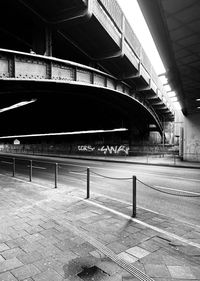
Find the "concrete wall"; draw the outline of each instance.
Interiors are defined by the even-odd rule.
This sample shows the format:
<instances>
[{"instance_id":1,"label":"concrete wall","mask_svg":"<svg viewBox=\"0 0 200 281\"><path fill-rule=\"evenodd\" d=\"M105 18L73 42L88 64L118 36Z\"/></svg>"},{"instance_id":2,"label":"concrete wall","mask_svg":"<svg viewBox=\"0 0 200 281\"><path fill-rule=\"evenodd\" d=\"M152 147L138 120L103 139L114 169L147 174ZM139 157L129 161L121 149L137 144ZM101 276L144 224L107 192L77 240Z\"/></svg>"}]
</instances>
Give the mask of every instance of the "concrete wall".
<instances>
[{"instance_id":1,"label":"concrete wall","mask_svg":"<svg viewBox=\"0 0 200 281\"><path fill-rule=\"evenodd\" d=\"M114 144L96 144L91 142L87 144L74 144L70 143L56 144L45 143L39 144L0 144L0 152L14 153L18 153L48 155L74 155L72 154L79 155L85 155L102 156L106 155L107 156L144 156L148 154L159 155L164 153L169 154L174 154L173 146L169 145L163 146L162 144L158 145L134 145L128 146L130 145L126 143Z\"/></svg>"},{"instance_id":2,"label":"concrete wall","mask_svg":"<svg viewBox=\"0 0 200 281\"><path fill-rule=\"evenodd\" d=\"M192 161L196 161L200 162L200 112L190 116L184 117L184 139L183 143L184 147L183 153L184 151L183 159L185 160Z\"/></svg>"}]
</instances>

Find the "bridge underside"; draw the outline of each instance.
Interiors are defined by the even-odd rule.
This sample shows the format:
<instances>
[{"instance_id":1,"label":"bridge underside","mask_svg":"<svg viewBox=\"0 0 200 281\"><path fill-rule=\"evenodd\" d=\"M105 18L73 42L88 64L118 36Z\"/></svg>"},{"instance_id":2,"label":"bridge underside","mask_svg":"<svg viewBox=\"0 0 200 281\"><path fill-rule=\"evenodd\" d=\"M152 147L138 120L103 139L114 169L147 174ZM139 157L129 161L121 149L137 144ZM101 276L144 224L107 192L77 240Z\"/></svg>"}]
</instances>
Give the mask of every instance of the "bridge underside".
<instances>
[{"instance_id":1,"label":"bridge underside","mask_svg":"<svg viewBox=\"0 0 200 281\"><path fill-rule=\"evenodd\" d=\"M1 100L4 106L11 106L11 99L13 105L23 101L34 101L34 102L18 108L1 113L0 117L1 127L1 136L40 134L66 132L96 130L109 130L119 128L126 128L135 135L135 140L148 139L150 124L152 124L156 127L155 121L152 115L137 101L126 95L120 94L109 90L80 85L80 86L62 83L26 81L0 81L1 91Z\"/></svg>"},{"instance_id":2,"label":"bridge underside","mask_svg":"<svg viewBox=\"0 0 200 281\"><path fill-rule=\"evenodd\" d=\"M147 140L151 131L155 131L162 134L163 128L163 121L170 122L174 119L173 111L166 97L150 62L116 1L67 0L53 1L8 0L3 2L0 13L0 82L1 108L24 101L35 101L27 105L0 114L1 129L0 136L28 134L39 134L94 130L107 130L119 128L128 128L126 139L133 141ZM35 54L30 54L30 49L34 50Z\"/></svg>"}]
</instances>

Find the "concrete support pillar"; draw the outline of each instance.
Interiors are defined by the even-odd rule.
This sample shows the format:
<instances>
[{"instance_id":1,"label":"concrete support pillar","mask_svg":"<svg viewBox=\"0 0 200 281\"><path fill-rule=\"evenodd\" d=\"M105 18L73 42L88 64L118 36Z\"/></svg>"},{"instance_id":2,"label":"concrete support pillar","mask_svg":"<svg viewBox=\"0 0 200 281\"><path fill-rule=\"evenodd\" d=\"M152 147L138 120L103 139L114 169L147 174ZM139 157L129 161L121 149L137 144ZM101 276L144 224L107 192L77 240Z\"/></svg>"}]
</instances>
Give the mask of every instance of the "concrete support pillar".
<instances>
[{"instance_id":1,"label":"concrete support pillar","mask_svg":"<svg viewBox=\"0 0 200 281\"><path fill-rule=\"evenodd\" d=\"M128 137L129 145L130 149L132 145L133 146L139 143L142 143L143 139L143 136L139 130L135 125L131 125L129 128L129 133Z\"/></svg>"},{"instance_id":2,"label":"concrete support pillar","mask_svg":"<svg viewBox=\"0 0 200 281\"><path fill-rule=\"evenodd\" d=\"M183 152L184 160L191 161L200 162L200 112L197 112L197 113L186 116L184 116L183 122L184 120L184 125L183 148Z\"/></svg>"}]
</instances>

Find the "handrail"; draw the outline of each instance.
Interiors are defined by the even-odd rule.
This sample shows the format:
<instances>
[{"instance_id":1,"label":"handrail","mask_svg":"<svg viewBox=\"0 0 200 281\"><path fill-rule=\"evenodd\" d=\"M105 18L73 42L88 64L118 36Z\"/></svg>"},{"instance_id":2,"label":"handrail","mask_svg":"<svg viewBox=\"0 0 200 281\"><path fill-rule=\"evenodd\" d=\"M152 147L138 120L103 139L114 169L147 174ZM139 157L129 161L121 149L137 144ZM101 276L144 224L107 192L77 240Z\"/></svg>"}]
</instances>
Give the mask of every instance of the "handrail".
<instances>
[{"instance_id":1,"label":"handrail","mask_svg":"<svg viewBox=\"0 0 200 281\"><path fill-rule=\"evenodd\" d=\"M40 55L39 54L35 54L19 51L9 49L1 48L0 47L0 52L12 54L17 55L23 55L31 58L34 59L36 58L48 61L57 62L65 64L70 66L74 66L78 67L95 72L99 74L101 74L111 78L116 79L113 75L107 73L92 67L86 65L71 61L62 59L56 57ZM125 82L122 82L122 83L127 85L128 86Z\"/></svg>"},{"instance_id":2,"label":"handrail","mask_svg":"<svg viewBox=\"0 0 200 281\"><path fill-rule=\"evenodd\" d=\"M122 11L120 6L116 0L98 0L98 1L111 16L114 23L121 32L123 29L123 11Z\"/></svg>"}]
</instances>

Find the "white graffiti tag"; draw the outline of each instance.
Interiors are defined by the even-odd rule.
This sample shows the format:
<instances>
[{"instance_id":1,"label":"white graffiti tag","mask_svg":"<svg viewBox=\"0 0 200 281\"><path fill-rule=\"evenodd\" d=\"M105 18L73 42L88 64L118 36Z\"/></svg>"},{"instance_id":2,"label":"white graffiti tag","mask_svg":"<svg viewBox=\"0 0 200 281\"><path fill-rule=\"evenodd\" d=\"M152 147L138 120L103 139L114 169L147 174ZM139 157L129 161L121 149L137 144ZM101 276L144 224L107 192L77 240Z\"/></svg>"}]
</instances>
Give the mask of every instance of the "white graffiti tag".
<instances>
[{"instance_id":1,"label":"white graffiti tag","mask_svg":"<svg viewBox=\"0 0 200 281\"><path fill-rule=\"evenodd\" d=\"M103 146L97 150L101 151L105 154L120 154L120 152L125 153L127 155L128 155L129 147L128 147L124 145L118 146L110 146L106 145L108 146Z\"/></svg>"},{"instance_id":2,"label":"white graffiti tag","mask_svg":"<svg viewBox=\"0 0 200 281\"><path fill-rule=\"evenodd\" d=\"M95 150L95 147L93 147L90 145L84 145L82 146L78 146L78 150L81 151L91 152Z\"/></svg>"}]
</instances>

